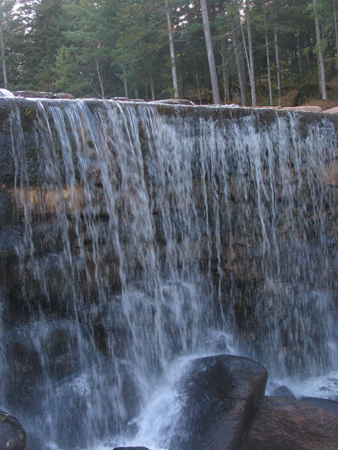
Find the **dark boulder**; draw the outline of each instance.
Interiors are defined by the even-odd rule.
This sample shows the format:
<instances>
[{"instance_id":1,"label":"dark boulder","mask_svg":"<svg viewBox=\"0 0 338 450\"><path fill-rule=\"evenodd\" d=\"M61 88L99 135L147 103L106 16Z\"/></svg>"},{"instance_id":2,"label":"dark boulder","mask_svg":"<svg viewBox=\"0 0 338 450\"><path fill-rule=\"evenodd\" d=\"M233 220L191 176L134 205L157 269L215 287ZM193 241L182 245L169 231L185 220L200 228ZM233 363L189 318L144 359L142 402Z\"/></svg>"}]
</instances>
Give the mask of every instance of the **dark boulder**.
<instances>
[{"instance_id":1,"label":"dark boulder","mask_svg":"<svg viewBox=\"0 0 338 450\"><path fill-rule=\"evenodd\" d=\"M239 449L246 432L252 421L260 401L263 397L267 378L267 371L262 365L247 358L225 355L219 355L194 360L186 374L183 376L179 393L184 403L177 421L170 444L170 450L220 450L234 450Z\"/></svg>"},{"instance_id":2,"label":"dark boulder","mask_svg":"<svg viewBox=\"0 0 338 450\"><path fill-rule=\"evenodd\" d=\"M1 410L0 411L0 449L13 450L24 450L26 445L26 433L18 420L13 416Z\"/></svg>"},{"instance_id":3,"label":"dark boulder","mask_svg":"<svg viewBox=\"0 0 338 450\"><path fill-rule=\"evenodd\" d=\"M283 385L275 389L274 390L272 393L273 396L287 398L296 398L292 391L287 387L288 386Z\"/></svg>"},{"instance_id":4,"label":"dark boulder","mask_svg":"<svg viewBox=\"0 0 338 450\"><path fill-rule=\"evenodd\" d=\"M338 416L332 412L312 405L309 403L289 398L271 397L267 396L260 405L253 423L240 450L334 450L338 450Z\"/></svg>"}]
</instances>

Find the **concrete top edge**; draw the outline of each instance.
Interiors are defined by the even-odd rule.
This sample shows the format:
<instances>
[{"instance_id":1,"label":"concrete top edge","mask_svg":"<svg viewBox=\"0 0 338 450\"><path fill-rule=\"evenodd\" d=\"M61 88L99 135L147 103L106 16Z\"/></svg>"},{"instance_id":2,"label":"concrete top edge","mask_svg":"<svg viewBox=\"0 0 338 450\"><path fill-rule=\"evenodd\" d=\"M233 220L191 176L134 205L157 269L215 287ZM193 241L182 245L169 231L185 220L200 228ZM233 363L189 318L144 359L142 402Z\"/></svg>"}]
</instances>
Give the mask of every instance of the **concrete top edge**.
<instances>
[{"instance_id":1,"label":"concrete top edge","mask_svg":"<svg viewBox=\"0 0 338 450\"><path fill-rule=\"evenodd\" d=\"M58 104L62 106L77 103L84 103L91 106L103 104L119 104L122 108L125 106L133 106L136 108L155 107L159 113L172 115L175 111L185 111L187 115L209 114L213 116L220 114L222 118L234 118L245 117L251 115L258 116L265 115L263 116L298 117L311 118L319 120L325 119L338 125L338 113L329 113L299 109L292 110L287 108L281 109L267 106L257 107L243 107L236 105L195 105L166 102L167 101L150 101L146 102L142 101L109 99L105 100L95 98L75 99L61 99L40 98L18 97L11 98L3 97L0 100L0 108L14 104L20 107L27 107L39 104Z\"/></svg>"}]
</instances>

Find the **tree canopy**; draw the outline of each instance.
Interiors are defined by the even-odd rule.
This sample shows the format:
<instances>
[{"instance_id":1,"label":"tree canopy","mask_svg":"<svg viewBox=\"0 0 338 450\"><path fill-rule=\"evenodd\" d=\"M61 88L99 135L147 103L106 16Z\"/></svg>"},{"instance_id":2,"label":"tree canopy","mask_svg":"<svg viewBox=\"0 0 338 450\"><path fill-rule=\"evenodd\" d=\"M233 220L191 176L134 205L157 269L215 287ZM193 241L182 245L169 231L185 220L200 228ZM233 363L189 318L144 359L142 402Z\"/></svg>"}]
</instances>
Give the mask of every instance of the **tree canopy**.
<instances>
[{"instance_id":1,"label":"tree canopy","mask_svg":"<svg viewBox=\"0 0 338 450\"><path fill-rule=\"evenodd\" d=\"M176 0L52 0L1 0L0 5L0 36L2 69L0 85L11 90L33 90L70 93L78 97L94 97L105 98L125 96L151 99L177 95L202 103L212 103L213 90L218 89L222 103L263 104L278 104L286 94L293 105L304 102L310 94L322 98L336 95L335 89L338 72L337 0L219 0L196 1ZM206 6L212 41L205 41L205 23L202 16L201 4ZM216 73L209 70L210 50L213 51ZM172 82L176 75L176 93Z\"/></svg>"}]
</instances>

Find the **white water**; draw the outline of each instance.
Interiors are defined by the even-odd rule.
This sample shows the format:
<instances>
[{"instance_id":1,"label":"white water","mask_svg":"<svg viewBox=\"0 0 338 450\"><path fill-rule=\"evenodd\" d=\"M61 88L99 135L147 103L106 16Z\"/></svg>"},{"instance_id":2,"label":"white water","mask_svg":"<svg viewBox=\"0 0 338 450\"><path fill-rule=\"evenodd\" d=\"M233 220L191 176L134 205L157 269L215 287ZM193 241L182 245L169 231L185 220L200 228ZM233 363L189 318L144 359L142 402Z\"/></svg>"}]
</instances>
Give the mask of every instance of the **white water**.
<instances>
[{"instance_id":1,"label":"white water","mask_svg":"<svg viewBox=\"0 0 338 450\"><path fill-rule=\"evenodd\" d=\"M0 89L0 97L9 98L13 98L16 96L6 89L2 89L4 88Z\"/></svg>"},{"instance_id":2,"label":"white water","mask_svg":"<svg viewBox=\"0 0 338 450\"><path fill-rule=\"evenodd\" d=\"M324 167L336 158L336 137L332 124L319 119L304 128L300 115L255 112L241 117L233 107L231 120L210 117L218 108L168 107L164 116L152 105L107 102L31 101L35 129L27 133L18 108L10 99L2 100L11 105L10 123L15 176L12 198L21 216L14 245L19 292L15 293L24 311L14 324L3 316L5 351L2 357L13 376L2 379L1 404L20 418L27 429L59 449L113 447L116 435L125 442L156 448L167 448L180 399L175 395L175 384L190 356L227 352L252 356L267 366L273 380L301 380L295 393L299 396L305 379L337 371L337 349L330 344L337 339L337 240L332 224L335 220L336 188L323 181ZM2 294L4 312L15 294L5 288ZM135 437L130 435L134 419L140 427ZM33 162L26 155L36 154Z\"/></svg>"}]
</instances>

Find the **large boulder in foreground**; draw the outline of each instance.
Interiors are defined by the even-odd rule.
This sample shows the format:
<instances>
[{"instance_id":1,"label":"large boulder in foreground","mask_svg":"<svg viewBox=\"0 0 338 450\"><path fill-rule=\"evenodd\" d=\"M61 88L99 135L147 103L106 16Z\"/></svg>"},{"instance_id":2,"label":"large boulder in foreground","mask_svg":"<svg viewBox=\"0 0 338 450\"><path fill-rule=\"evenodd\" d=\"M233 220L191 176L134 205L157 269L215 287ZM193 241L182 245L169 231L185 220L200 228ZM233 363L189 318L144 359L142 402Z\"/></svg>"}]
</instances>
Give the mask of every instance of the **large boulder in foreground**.
<instances>
[{"instance_id":1,"label":"large boulder in foreground","mask_svg":"<svg viewBox=\"0 0 338 450\"><path fill-rule=\"evenodd\" d=\"M18 420L13 416L1 410L0 411L0 449L7 450L24 450L26 445L26 433Z\"/></svg>"},{"instance_id":2,"label":"large boulder in foreground","mask_svg":"<svg viewBox=\"0 0 338 450\"><path fill-rule=\"evenodd\" d=\"M191 362L191 366L182 379L180 390L180 394L184 402L174 432L169 448L171 450L235 450L239 449L246 432L253 420L260 401L263 397L267 378L267 371L262 365L247 358L228 355L219 355L197 359Z\"/></svg>"},{"instance_id":3,"label":"large boulder in foreground","mask_svg":"<svg viewBox=\"0 0 338 450\"><path fill-rule=\"evenodd\" d=\"M338 450L338 416L333 412L321 407L317 407L305 401L299 401L291 398L269 397L265 397L258 410L253 424L248 432L247 436L241 450Z\"/></svg>"}]
</instances>

